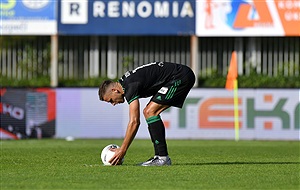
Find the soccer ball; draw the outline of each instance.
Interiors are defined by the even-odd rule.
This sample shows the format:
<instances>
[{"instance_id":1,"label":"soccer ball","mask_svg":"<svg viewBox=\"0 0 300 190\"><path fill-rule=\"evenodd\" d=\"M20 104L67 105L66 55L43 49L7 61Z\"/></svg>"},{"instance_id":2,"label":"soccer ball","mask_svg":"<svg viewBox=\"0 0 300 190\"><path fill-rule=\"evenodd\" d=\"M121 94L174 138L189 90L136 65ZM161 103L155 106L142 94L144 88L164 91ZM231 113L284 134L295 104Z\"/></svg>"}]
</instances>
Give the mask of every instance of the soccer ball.
<instances>
[{"instance_id":1,"label":"soccer ball","mask_svg":"<svg viewBox=\"0 0 300 190\"><path fill-rule=\"evenodd\" d=\"M112 165L109 162L110 159L114 156L115 152L110 150L111 149L121 148L118 145L114 144L109 144L111 145L106 145L108 146L104 147L101 153L101 159L104 165ZM124 157L121 162L118 163L118 165L121 165L123 163L124 159Z\"/></svg>"}]
</instances>

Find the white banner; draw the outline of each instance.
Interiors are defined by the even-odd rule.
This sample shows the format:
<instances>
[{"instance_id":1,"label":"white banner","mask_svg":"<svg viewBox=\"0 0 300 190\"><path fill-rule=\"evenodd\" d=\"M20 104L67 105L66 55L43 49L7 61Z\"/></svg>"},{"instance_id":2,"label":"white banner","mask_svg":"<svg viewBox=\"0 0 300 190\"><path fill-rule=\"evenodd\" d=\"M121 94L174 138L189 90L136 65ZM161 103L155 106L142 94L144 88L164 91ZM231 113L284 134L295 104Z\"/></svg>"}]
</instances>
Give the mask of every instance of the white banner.
<instances>
[{"instance_id":1,"label":"white banner","mask_svg":"<svg viewBox=\"0 0 300 190\"><path fill-rule=\"evenodd\" d=\"M201 36L300 36L300 0L221 0L202 0L200 1L196 1L196 35Z\"/></svg>"},{"instance_id":2,"label":"white banner","mask_svg":"<svg viewBox=\"0 0 300 190\"><path fill-rule=\"evenodd\" d=\"M43 21L39 20L38 21L32 20L3 20L1 23L0 28L0 32L1 34L18 35L43 35L47 34L48 35L52 35L57 33L57 25L56 21L47 20Z\"/></svg>"},{"instance_id":3,"label":"white banner","mask_svg":"<svg viewBox=\"0 0 300 190\"><path fill-rule=\"evenodd\" d=\"M245 140L300 140L299 132L300 124L300 102L299 89L291 90L286 89L282 90L242 89L238 91L239 99L239 111L240 139ZM233 92L222 89L192 89L182 109L175 108L171 108L162 113L161 116L165 124L167 138L172 139L235 139L234 120L234 109ZM128 107L127 103L119 105L113 106L111 104L99 101L98 96L98 89L94 88L80 89L57 89L57 133L56 137L61 138L68 136L72 136L78 138L122 138L125 133L128 121ZM147 125L141 113L141 124L136 138L149 138ZM149 98L145 99L140 99L141 103L141 112L148 102Z\"/></svg>"}]
</instances>

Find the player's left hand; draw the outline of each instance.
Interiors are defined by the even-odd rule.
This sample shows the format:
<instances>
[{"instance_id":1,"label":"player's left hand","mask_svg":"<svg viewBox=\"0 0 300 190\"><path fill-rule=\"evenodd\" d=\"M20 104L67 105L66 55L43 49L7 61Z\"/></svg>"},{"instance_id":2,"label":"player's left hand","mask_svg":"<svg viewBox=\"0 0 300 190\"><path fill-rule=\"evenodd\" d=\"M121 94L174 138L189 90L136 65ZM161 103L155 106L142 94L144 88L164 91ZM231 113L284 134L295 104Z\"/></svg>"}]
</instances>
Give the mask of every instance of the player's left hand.
<instances>
[{"instance_id":1,"label":"player's left hand","mask_svg":"<svg viewBox=\"0 0 300 190\"><path fill-rule=\"evenodd\" d=\"M110 150L115 152L114 156L109 160L109 163L111 163L111 165L119 165L117 164L122 163L122 159L123 159L126 153L126 152L121 149L121 148L118 148L114 149L110 149Z\"/></svg>"}]
</instances>

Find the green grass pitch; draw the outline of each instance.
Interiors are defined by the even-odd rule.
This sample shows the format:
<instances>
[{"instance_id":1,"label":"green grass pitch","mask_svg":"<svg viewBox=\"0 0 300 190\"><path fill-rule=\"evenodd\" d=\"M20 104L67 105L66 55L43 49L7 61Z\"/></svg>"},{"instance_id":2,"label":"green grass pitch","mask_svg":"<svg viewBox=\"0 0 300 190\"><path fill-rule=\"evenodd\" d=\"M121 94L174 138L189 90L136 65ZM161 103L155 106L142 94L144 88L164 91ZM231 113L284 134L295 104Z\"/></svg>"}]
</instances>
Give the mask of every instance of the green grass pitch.
<instances>
[{"instance_id":1,"label":"green grass pitch","mask_svg":"<svg viewBox=\"0 0 300 190\"><path fill-rule=\"evenodd\" d=\"M186 140L168 140L169 153L174 165L162 167L143 167L135 165L152 156L152 146L149 140L135 140L128 151L122 166L102 166L100 155L102 148L109 144L114 143L120 145L122 141L118 139L102 140L94 139L90 140L80 139L70 142L63 140L50 139L46 140L1 140L1 190L24 189L121 189L273 189L300 189L300 146L299 141L242 141Z\"/></svg>"}]
</instances>

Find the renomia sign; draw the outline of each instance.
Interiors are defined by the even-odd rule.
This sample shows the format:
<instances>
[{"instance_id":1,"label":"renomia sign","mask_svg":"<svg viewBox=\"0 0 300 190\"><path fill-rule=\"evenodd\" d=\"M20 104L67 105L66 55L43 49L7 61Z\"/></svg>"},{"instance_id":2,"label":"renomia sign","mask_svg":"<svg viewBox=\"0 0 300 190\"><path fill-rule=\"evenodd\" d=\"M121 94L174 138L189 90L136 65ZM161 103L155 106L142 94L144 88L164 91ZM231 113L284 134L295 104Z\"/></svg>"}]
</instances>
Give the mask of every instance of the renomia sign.
<instances>
[{"instance_id":1,"label":"renomia sign","mask_svg":"<svg viewBox=\"0 0 300 190\"><path fill-rule=\"evenodd\" d=\"M60 5L59 24L59 33L64 34L98 34L109 35L113 34L124 35L164 34L170 35L187 34L193 34L195 30L195 1L188 0L182 1L173 1L169 0L161 1L155 1L151 0L143 1L122 1L118 0L110 1L93 1L72 0L68 1L61 1Z\"/></svg>"}]
</instances>

